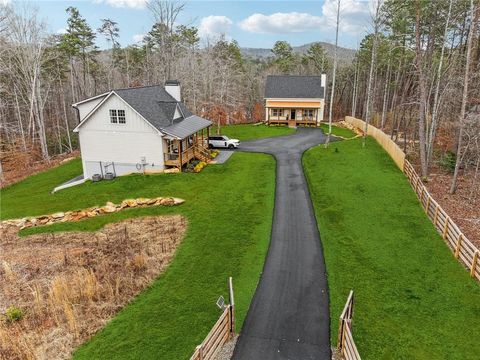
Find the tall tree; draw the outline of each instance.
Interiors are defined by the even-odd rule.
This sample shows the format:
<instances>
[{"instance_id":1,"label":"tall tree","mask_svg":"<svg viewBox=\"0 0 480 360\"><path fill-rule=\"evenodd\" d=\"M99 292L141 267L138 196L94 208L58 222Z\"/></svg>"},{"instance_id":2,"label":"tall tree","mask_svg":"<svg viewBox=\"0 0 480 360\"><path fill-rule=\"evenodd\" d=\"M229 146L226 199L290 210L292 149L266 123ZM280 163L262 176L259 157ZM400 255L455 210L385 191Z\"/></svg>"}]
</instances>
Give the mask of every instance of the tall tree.
<instances>
[{"instance_id":1,"label":"tall tree","mask_svg":"<svg viewBox=\"0 0 480 360\"><path fill-rule=\"evenodd\" d=\"M328 147L330 141L332 129L333 107L334 99L336 78L338 57L338 36L339 30L340 14L341 0L337 0L336 28L335 43L334 57L333 68L332 80L331 93L329 105L329 130L326 141L325 146Z\"/></svg>"},{"instance_id":2,"label":"tall tree","mask_svg":"<svg viewBox=\"0 0 480 360\"><path fill-rule=\"evenodd\" d=\"M295 64L295 55L292 47L288 42L284 41L277 41L274 45L272 52L275 56L275 62L278 66L281 72L285 74L290 73L293 68Z\"/></svg>"},{"instance_id":3,"label":"tall tree","mask_svg":"<svg viewBox=\"0 0 480 360\"><path fill-rule=\"evenodd\" d=\"M118 40L119 38L119 29L118 24L114 21L110 19L101 19L102 25L97 31L106 37L107 42L111 44L111 60L110 67L107 78L108 80L108 87L113 88L114 81L114 77L115 69L119 61L120 44Z\"/></svg>"},{"instance_id":4,"label":"tall tree","mask_svg":"<svg viewBox=\"0 0 480 360\"><path fill-rule=\"evenodd\" d=\"M375 12L373 20L374 29L372 42L372 47L370 63L369 75L368 79L367 96L365 118L365 125L362 145L365 146L366 142L366 137L368 133L368 126L371 120L371 105L373 98L373 84L374 70L376 63L378 40L379 30L380 32L381 20L380 11L382 4L381 0L377 0L375 7Z\"/></svg>"},{"instance_id":5,"label":"tall tree","mask_svg":"<svg viewBox=\"0 0 480 360\"><path fill-rule=\"evenodd\" d=\"M69 7L65 10L69 16L67 23L67 29L60 42L60 46L69 57L70 61L71 82L72 88L72 95L75 102L79 98L77 97L74 88L74 83L79 80L75 71L75 66L74 62L76 57L81 58L82 68L82 77L83 81L79 95L83 97L91 95L87 83L88 73L90 62L94 59L97 49L95 45L95 41L96 35L86 21L80 14L79 10L74 7Z\"/></svg>"},{"instance_id":6,"label":"tall tree","mask_svg":"<svg viewBox=\"0 0 480 360\"><path fill-rule=\"evenodd\" d=\"M477 0L475 5L474 0L470 0L470 9L469 13L470 21L467 44L466 60L463 83L462 99L458 123L458 136L456 152L456 160L454 172L450 189L451 194L455 193L457 186L457 181L461 163L462 161L462 152L464 133L464 126L467 103L468 103L469 87L469 79L471 71L471 65L473 61L472 52L475 37L478 30L478 26L480 14L480 1Z\"/></svg>"}]
</instances>

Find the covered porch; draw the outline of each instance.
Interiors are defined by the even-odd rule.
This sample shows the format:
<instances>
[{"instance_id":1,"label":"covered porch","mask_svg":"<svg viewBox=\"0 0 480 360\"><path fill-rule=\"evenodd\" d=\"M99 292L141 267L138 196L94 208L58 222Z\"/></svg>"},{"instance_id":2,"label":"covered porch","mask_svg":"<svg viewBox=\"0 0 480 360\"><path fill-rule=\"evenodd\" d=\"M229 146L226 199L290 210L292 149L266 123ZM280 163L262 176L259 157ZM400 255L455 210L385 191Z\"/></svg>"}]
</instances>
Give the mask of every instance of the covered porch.
<instances>
[{"instance_id":1,"label":"covered porch","mask_svg":"<svg viewBox=\"0 0 480 360\"><path fill-rule=\"evenodd\" d=\"M283 124L291 126L292 125L296 126L297 125L316 126L319 121L319 108L280 108L267 108L267 124Z\"/></svg>"},{"instance_id":2,"label":"covered porch","mask_svg":"<svg viewBox=\"0 0 480 360\"><path fill-rule=\"evenodd\" d=\"M210 158L208 147L209 132L211 122L196 116L193 116L184 120L180 123L172 125L163 130L167 135L163 137L164 160L165 166L171 167L175 167L181 170L186 164L195 159L207 162ZM189 123L184 123L189 120Z\"/></svg>"}]
</instances>

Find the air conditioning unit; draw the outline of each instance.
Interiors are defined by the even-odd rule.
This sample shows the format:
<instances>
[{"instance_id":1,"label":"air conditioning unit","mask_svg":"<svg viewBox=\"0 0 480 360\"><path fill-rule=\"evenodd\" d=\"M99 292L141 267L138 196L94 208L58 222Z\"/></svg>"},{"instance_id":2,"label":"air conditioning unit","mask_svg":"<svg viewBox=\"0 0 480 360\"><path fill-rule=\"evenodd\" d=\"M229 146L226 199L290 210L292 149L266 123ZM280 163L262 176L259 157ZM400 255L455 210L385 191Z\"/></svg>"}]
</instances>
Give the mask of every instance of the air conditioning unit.
<instances>
[{"instance_id":1,"label":"air conditioning unit","mask_svg":"<svg viewBox=\"0 0 480 360\"><path fill-rule=\"evenodd\" d=\"M105 172L104 179L107 180L113 180L115 178L115 174L111 172L107 172L106 174Z\"/></svg>"},{"instance_id":2,"label":"air conditioning unit","mask_svg":"<svg viewBox=\"0 0 480 360\"><path fill-rule=\"evenodd\" d=\"M99 174L96 174L92 175L92 182L100 182L98 181L102 180L102 176Z\"/></svg>"}]
</instances>

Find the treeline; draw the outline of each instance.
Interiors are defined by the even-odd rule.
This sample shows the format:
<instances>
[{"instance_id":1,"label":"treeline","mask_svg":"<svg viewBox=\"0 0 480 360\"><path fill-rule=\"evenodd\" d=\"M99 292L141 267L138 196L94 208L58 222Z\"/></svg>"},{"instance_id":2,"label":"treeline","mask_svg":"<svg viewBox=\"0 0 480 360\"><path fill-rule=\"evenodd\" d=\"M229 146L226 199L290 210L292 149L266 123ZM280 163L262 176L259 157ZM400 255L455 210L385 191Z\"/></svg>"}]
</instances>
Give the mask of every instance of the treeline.
<instances>
[{"instance_id":1,"label":"treeline","mask_svg":"<svg viewBox=\"0 0 480 360\"><path fill-rule=\"evenodd\" d=\"M440 0L430 1L408 0L378 0L372 22L373 31L363 39L352 65L339 70L338 77L338 96L335 100L337 107L343 109L343 113L361 118L382 129L398 142L411 157L418 159L422 176L427 179L430 169L440 162L454 173L450 191L455 192L458 176L461 170L470 171L477 181L479 175L480 159L480 45L479 33L480 0Z\"/></svg>"},{"instance_id":2,"label":"treeline","mask_svg":"<svg viewBox=\"0 0 480 360\"><path fill-rule=\"evenodd\" d=\"M291 71L292 67L283 61L284 51L282 42L274 49L280 60L258 61L243 58L237 43L224 38L200 40L197 27L176 24L176 19L185 7L183 3L156 0L148 2L148 8L156 22L140 43L121 48L119 41L121 25L111 19L101 19L102 25L97 29L92 28L75 7L67 8L68 17L65 34L50 34L34 9L23 6L0 6L0 131L2 138L2 162L29 161L48 159L51 155L70 152L78 147L76 136L71 131L78 121L76 114L70 105L83 99L102 93L111 89L164 83L168 79L177 79L181 81L183 100L195 112L216 122L227 123L260 121L264 118L263 104L263 87L265 74ZM314 47L309 55L301 60L302 73L315 73L327 65L322 47ZM108 43L108 49L100 50L96 44L101 37ZM322 51L324 64L319 64L315 55L317 51Z\"/></svg>"},{"instance_id":3,"label":"treeline","mask_svg":"<svg viewBox=\"0 0 480 360\"><path fill-rule=\"evenodd\" d=\"M69 16L64 34L50 34L34 10L18 6L0 6L0 127L2 158L47 159L52 155L72 151L78 147L77 140L71 130L78 121L70 104L111 89L163 83L167 79L180 79L184 101L195 113L220 123L254 122L263 120L263 87L266 74L327 74L327 109L331 96L332 77L336 78L332 107L334 121L351 114L383 129L403 146L410 157L419 159L422 175L426 178L431 168L441 162L448 165L454 174L451 191L455 192L457 175L463 170L473 170L477 179L480 166L480 121L478 111L480 100L480 45L479 32L480 0L376 0L372 23L372 32L363 38L352 64L332 59L317 42L303 54L297 54L286 41L277 41L272 49L272 60L244 59L237 43L223 38L201 40L195 26L178 25L176 20L185 7L183 3L169 1L151 0L147 6L156 21L140 43L123 47L118 43L121 26L112 19L101 19L101 28L93 29L74 6L66 9ZM101 37L108 43L108 49L100 50L96 44ZM336 0L340 8L343 0Z\"/></svg>"}]
</instances>

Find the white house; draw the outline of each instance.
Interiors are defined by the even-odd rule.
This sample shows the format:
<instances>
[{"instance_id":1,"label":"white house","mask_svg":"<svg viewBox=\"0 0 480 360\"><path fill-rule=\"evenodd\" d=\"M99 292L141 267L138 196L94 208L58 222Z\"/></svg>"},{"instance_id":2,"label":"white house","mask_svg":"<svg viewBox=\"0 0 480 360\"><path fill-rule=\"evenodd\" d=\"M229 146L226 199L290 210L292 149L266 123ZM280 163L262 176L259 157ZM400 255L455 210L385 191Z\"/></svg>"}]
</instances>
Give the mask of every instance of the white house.
<instances>
[{"instance_id":1,"label":"white house","mask_svg":"<svg viewBox=\"0 0 480 360\"><path fill-rule=\"evenodd\" d=\"M318 126L323 119L324 115L326 74L319 76L275 75L267 76L265 88L265 122L269 124L287 124L292 127L300 125Z\"/></svg>"},{"instance_id":2,"label":"white house","mask_svg":"<svg viewBox=\"0 0 480 360\"><path fill-rule=\"evenodd\" d=\"M207 160L208 154L208 140L210 121L192 114L181 101L180 85L178 81L167 81L164 87L159 85L114 90L79 102L72 105L78 112L80 122L73 131L79 134L84 179L92 178L95 173L103 176L107 173L112 173L117 176L133 173L143 173L160 172L169 167L176 167L181 170L184 165L193 159Z\"/></svg>"}]
</instances>

